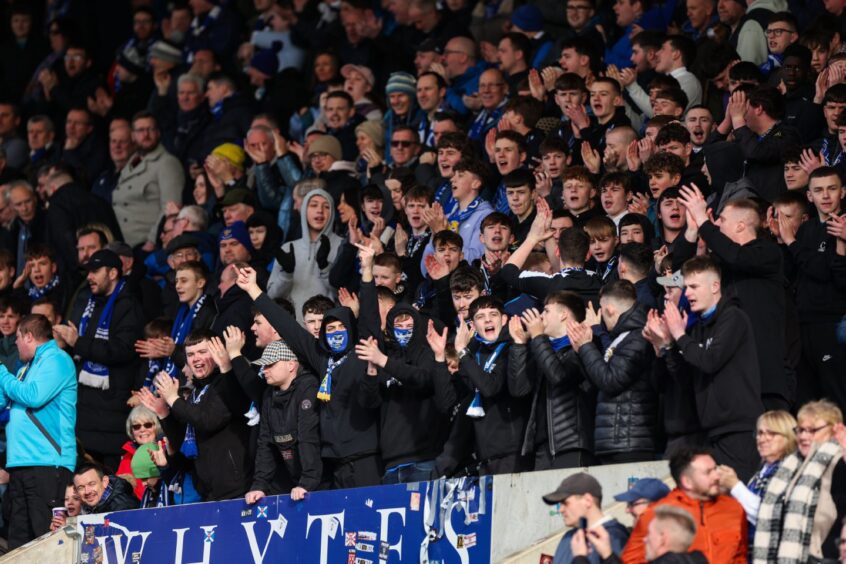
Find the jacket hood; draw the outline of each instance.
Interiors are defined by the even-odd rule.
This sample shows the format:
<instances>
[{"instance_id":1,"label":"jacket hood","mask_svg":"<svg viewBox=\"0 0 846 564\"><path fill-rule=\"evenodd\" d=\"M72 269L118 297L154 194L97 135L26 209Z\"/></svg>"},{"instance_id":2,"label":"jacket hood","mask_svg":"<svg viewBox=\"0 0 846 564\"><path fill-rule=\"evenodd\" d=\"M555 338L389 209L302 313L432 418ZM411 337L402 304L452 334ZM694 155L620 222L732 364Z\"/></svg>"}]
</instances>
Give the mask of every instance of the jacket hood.
<instances>
[{"instance_id":1,"label":"jacket hood","mask_svg":"<svg viewBox=\"0 0 846 564\"><path fill-rule=\"evenodd\" d=\"M319 333L319 345L323 350L331 355L336 356L345 354L353 349L358 340L357 335L355 319L352 310L347 307L338 307L329 310L325 313ZM332 321L341 321L347 329L349 336L347 346L342 352L336 353L331 350L326 342L326 325Z\"/></svg>"},{"instance_id":2,"label":"jacket hood","mask_svg":"<svg viewBox=\"0 0 846 564\"><path fill-rule=\"evenodd\" d=\"M396 343L394 336L394 322L397 316L404 314L410 315L413 319L414 325L410 342L407 349L416 348L419 346L427 346L426 339L426 334L428 330L428 324L427 319L420 315L418 311L408 303L399 302L389 311L386 317L386 327L387 339L394 344Z\"/></svg>"},{"instance_id":3,"label":"jacket hood","mask_svg":"<svg viewBox=\"0 0 846 564\"><path fill-rule=\"evenodd\" d=\"M322 235L330 233L334 224L336 213L334 199L329 193L322 189L316 189L309 192L304 198L300 209L301 231L303 238L309 239L309 229L307 221L307 210L308 204L313 197L320 196L326 199L329 204L329 217L326 223L320 233Z\"/></svg>"},{"instance_id":4,"label":"jacket hood","mask_svg":"<svg viewBox=\"0 0 846 564\"><path fill-rule=\"evenodd\" d=\"M260 210L253 213L248 219L246 223L248 228L259 226L264 226L266 229L266 236L261 248L254 251L253 256L262 262L268 262L273 259L273 254L279 247L284 238L284 234L273 216L267 212Z\"/></svg>"}]
</instances>

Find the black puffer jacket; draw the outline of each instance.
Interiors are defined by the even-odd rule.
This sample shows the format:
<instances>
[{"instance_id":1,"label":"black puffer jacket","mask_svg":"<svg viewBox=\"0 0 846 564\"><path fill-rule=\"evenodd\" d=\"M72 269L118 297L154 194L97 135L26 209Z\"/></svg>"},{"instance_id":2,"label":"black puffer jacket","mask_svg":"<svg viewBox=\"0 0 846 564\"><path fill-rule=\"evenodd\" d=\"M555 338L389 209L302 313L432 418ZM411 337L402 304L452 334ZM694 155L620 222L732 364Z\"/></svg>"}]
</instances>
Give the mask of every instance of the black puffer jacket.
<instances>
[{"instance_id":1,"label":"black puffer jacket","mask_svg":"<svg viewBox=\"0 0 846 564\"><path fill-rule=\"evenodd\" d=\"M388 312L386 323L386 335L383 349L388 358L386 366L378 371L377 377L366 377L362 384L367 391L367 407L380 408L380 449L382 458L387 468L406 463L433 460L441 453L446 437L448 420L439 413L434 403L435 367L434 357L426 341L427 319L422 316L409 304L399 303ZM401 347L393 337L395 319L400 315L410 315L414 321L411 339L405 347ZM376 307L375 287L370 283L363 283L361 287L361 307Z\"/></svg>"},{"instance_id":2,"label":"black puffer jacket","mask_svg":"<svg viewBox=\"0 0 846 564\"><path fill-rule=\"evenodd\" d=\"M587 379L599 390L595 422L595 454L602 455L630 452L655 452L656 429L658 414L658 397L650 382L651 367L654 356L651 345L644 339L641 333L646 321L646 312L636 305L631 309L622 314L610 335L611 344L604 355L594 343L587 343L578 350Z\"/></svg>"},{"instance_id":3,"label":"black puffer jacket","mask_svg":"<svg viewBox=\"0 0 846 564\"><path fill-rule=\"evenodd\" d=\"M538 422L545 420L549 451L553 455L575 449L592 450L593 422L594 417L593 394L589 384L585 379L578 355L569 345L555 352L547 336L542 335L531 340L528 345L512 345L510 352L509 389L512 395L521 397L533 394L531 409L522 447L522 455L533 453L538 445L536 437L543 436L544 430L538 428ZM529 348L534 361L533 366L526 367Z\"/></svg>"}]
</instances>

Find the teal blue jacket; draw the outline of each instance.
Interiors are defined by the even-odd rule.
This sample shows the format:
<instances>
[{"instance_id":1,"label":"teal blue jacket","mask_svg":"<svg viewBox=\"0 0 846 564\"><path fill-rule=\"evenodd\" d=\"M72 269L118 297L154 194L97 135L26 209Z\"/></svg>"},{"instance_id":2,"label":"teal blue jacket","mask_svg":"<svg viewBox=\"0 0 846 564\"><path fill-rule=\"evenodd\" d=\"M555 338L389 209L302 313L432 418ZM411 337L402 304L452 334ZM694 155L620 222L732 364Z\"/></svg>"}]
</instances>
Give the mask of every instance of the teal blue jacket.
<instances>
[{"instance_id":1,"label":"teal blue jacket","mask_svg":"<svg viewBox=\"0 0 846 564\"><path fill-rule=\"evenodd\" d=\"M54 339L37 347L33 360L18 371L18 376L25 369L22 381L0 364L0 400L4 405L11 401L10 419L7 428L7 468L31 466L65 467L71 471L75 469L77 455L75 436L77 393L77 379L75 366L70 356L59 348ZM26 408L31 408L33 414L61 448L60 455L26 413Z\"/></svg>"}]
</instances>

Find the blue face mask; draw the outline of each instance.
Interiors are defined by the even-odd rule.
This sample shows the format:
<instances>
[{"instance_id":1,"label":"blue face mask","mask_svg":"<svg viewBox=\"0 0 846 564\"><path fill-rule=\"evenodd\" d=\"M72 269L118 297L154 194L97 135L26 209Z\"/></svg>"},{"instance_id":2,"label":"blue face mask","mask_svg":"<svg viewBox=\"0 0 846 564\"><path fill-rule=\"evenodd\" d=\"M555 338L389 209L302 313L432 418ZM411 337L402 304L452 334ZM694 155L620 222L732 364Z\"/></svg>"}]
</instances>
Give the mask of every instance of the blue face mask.
<instances>
[{"instance_id":1,"label":"blue face mask","mask_svg":"<svg viewBox=\"0 0 846 564\"><path fill-rule=\"evenodd\" d=\"M345 350L348 344L349 335L347 330L345 329L325 334L327 344L332 352L339 353Z\"/></svg>"},{"instance_id":2,"label":"blue face mask","mask_svg":"<svg viewBox=\"0 0 846 564\"><path fill-rule=\"evenodd\" d=\"M394 328L394 336L398 344L403 348L407 346L411 338L413 333L413 329L406 329Z\"/></svg>"}]
</instances>

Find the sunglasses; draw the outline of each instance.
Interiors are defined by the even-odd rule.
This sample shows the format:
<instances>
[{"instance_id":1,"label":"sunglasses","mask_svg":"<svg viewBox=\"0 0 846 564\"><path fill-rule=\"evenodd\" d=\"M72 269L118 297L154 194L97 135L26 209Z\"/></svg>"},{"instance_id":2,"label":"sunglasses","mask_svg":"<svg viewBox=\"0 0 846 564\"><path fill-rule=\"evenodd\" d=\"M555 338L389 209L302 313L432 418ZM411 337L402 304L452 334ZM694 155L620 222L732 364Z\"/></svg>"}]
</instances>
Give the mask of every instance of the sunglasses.
<instances>
[{"instance_id":1,"label":"sunglasses","mask_svg":"<svg viewBox=\"0 0 846 564\"><path fill-rule=\"evenodd\" d=\"M137 431L141 429L142 427L145 429L150 429L154 427L154 423L150 422L146 422L144 423L140 423L132 424L131 426L132 430Z\"/></svg>"},{"instance_id":2,"label":"sunglasses","mask_svg":"<svg viewBox=\"0 0 846 564\"><path fill-rule=\"evenodd\" d=\"M415 145L415 141L399 140L395 140L391 141L391 146L397 148L407 148Z\"/></svg>"}]
</instances>

